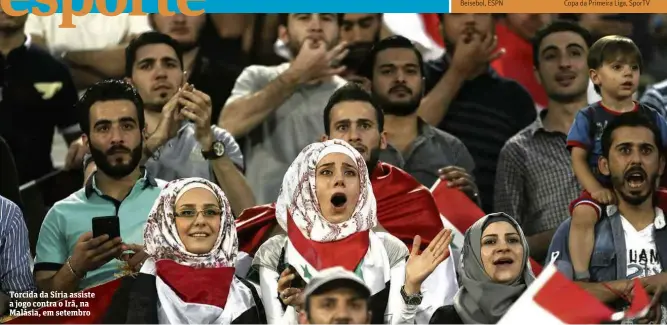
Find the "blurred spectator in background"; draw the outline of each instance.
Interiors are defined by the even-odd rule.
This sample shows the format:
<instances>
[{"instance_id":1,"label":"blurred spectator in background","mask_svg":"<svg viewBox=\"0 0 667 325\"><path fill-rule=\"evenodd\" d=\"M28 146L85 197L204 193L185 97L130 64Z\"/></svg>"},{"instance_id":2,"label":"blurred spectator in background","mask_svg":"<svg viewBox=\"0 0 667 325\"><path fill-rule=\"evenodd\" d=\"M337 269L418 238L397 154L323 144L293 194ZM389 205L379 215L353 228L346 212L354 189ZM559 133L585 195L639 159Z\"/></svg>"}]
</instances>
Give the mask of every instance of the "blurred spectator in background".
<instances>
[{"instance_id":1,"label":"blurred spectator in background","mask_svg":"<svg viewBox=\"0 0 667 325\"><path fill-rule=\"evenodd\" d=\"M164 16L157 14L150 14L148 19L155 30L168 35L178 42L183 51L183 69L186 73L187 82L211 97L212 105L211 121L215 124L218 120L222 108L232 91L236 79L240 74L243 68L229 62L225 62L228 55L225 50L219 51L212 40L205 40L202 33L209 23L209 15L189 16L182 14L176 14L172 16ZM205 41L212 42L207 47Z\"/></svg>"},{"instance_id":2,"label":"blurred spectator in background","mask_svg":"<svg viewBox=\"0 0 667 325\"><path fill-rule=\"evenodd\" d=\"M341 63L346 69L339 75L348 81L357 83L365 89L370 91L371 85L371 81L362 74L362 71L366 63L365 61L374 44L373 42L362 42L358 43L354 43L348 46L349 53L343 60Z\"/></svg>"},{"instance_id":3,"label":"blurred spectator in background","mask_svg":"<svg viewBox=\"0 0 667 325\"><path fill-rule=\"evenodd\" d=\"M652 83L667 79L667 14L652 14L649 20L648 27L649 28L650 42L653 45L652 60L647 62L646 71L647 74L651 75L652 79Z\"/></svg>"},{"instance_id":4,"label":"blurred spectator in background","mask_svg":"<svg viewBox=\"0 0 667 325\"><path fill-rule=\"evenodd\" d=\"M251 41L252 32L256 14L205 14L206 18L206 22L201 33L199 45L204 48L207 53L214 53L216 54L214 59L242 68L252 63L250 50L252 50L248 41Z\"/></svg>"},{"instance_id":5,"label":"blurred spectator in background","mask_svg":"<svg viewBox=\"0 0 667 325\"><path fill-rule=\"evenodd\" d=\"M376 43L368 58L365 74L372 80L372 93L385 115L385 128L388 144L387 148L381 151L380 160L398 167L409 173L424 186L430 188L441 175L440 169L451 169L450 173L443 173L442 177L449 177L448 181L460 187L473 201L477 201L478 192L471 175L474 168L473 159L463 143L457 138L426 123L416 114L423 95L424 80L423 75L423 62L421 54L409 39L401 36L391 36Z\"/></svg>"},{"instance_id":6,"label":"blurred spectator in background","mask_svg":"<svg viewBox=\"0 0 667 325\"><path fill-rule=\"evenodd\" d=\"M552 236L556 229L569 215L568 207L571 201L577 198L582 189L574 176L570 161L570 154L566 147L566 138L577 112L582 108L587 106L587 87L589 80L587 57L592 40L590 33L576 23L564 21L556 21L537 32L533 45L534 60L533 64L537 75L549 98L549 103L532 124L508 140L500 153L495 185L494 211L502 211L513 216L526 234L532 257L538 261L544 261Z\"/></svg>"},{"instance_id":7,"label":"blurred spectator in background","mask_svg":"<svg viewBox=\"0 0 667 325\"><path fill-rule=\"evenodd\" d=\"M18 181L18 176L13 156L9 147L3 138L0 136L0 167L0 181L0 195L8 199L20 207L23 206L19 189L20 185Z\"/></svg>"},{"instance_id":8,"label":"blurred spectator in background","mask_svg":"<svg viewBox=\"0 0 667 325\"><path fill-rule=\"evenodd\" d=\"M645 91L640 100L642 104L645 104L650 106L660 113L664 118L667 114L667 79L656 84L649 86Z\"/></svg>"},{"instance_id":9,"label":"blurred spectator in background","mask_svg":"<svg viewBox=\"0 0 667 325\"><path fill-rule=\"evenodd\" d=\"M546 107L547 103L547 96L542 86L536 78L532 70L528 67L532 64L533 52L531 41L537 31L554 18L555 14L500 14L496 26L496 32L498 40L498 48L505 48L505 54L491 63L493 68L502 76L516 81L526 88L531 95L536 105L540 109Z\"/></svg>"},{"instance_id":10,"label":"blurred spectator in background","mask_svg":"<svg viewBox=\"0 0 667 325\"><path fill-rule=\"evenodd\" d=\"M483 211L492 211L494 185L498 156L502 147L508 139L533 122L537 116L533 100L525 89L515 81L500 77L490 66L490 62L504 54L496 48L496 43L493 17L489 14L443 14L442 21L447 53L440 59L427 64L426 83L427 96L423 99L419 108L419 114L426 122L459 138L467 147L475 162L474 176L481 196Z\"/></svg>"},{"instance_id":11,"label":"blurred spectator in background","mask_svg":"<svg viewBox=\"0 0 667 325\"><path fill-rule=\"evenodd\" d=\"M23 184L41 178L54 170L51 155L54 132L54 128L58 128L68 144L73 143L81 134L74 106L78 97L70 74L65 66L31 42L31 37L26 35L24 29L28 15L14 17L0 12L0 45L2 68L0 75L0 111L3 116L0 120L0 136L4 138L11 149L17 167L19 183ZM75 149L65 160L70 160L78 153ZM83 156L81 152L79 161Z\"/></svg>"},{"instance_id":12,"label":"blurred spectator in background","mask_svg":"<svg viewBox=\"0 0 667 325\"><path fill-rule=\"evenodd\" d=\"M270 67L264 66L251 66L245 69L238 79L230 97L219 119L219 125L229 131L233 136L242 141L242 147L246 160L246 176L259 204L263 204L276 201L283 177L289 166L303 148L317 139L324 131L322 124L323 116L323 108L334 91L346 82L337 75L345 70L338 66L348 53L343 42L338 45L340 16L336 14L304 14L285 14L281 15L280 38L296 56L292 62Z\"/></svg>"},{"instance_id":13,"label":"blurred spectator in background","mask_svg":"<svg viewBox=\"0 0 667 325\"><path fill-rule=\"evenodd\" d=\"M76 28L59 28L63 21L63 14L54 14L46 16L29 15L28 21L26 25L26 32L32 36L35 43L46 47L55 56L62 57L69 66L77 89L84 90L98 81L110 78L122 78L124 71L124 49L127 43L138 35L151 29L145 16L131 16L125 13L115 16L106 16L100 13L92 13L81 16L70 16Z\"/></svg>"},{"instance_id":14,"label":"blurred spectator in background","mask_svg":"<svg viewBox=\"0 0 667 325\"><path fill-rule=\"evenodd\" d=\"M349 43L350 44L365 42L375 42L379 40L382 23L382 13L367 13L351 14L347 13L342 15L342 21L340 35L341 40Z\"/></svg>"}]
</instances>

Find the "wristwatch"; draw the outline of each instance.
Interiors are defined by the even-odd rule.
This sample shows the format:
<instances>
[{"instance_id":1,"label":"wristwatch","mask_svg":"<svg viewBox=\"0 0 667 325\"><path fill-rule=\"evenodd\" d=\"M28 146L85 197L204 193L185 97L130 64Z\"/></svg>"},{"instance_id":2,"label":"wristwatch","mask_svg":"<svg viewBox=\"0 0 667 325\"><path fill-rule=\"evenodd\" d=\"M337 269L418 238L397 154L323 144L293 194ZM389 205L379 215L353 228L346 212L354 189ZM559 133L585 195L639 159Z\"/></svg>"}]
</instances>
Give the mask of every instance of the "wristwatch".
<instances>
[{"instance_id":1,"label":"wristwatch","mask_svg":"<svg viewBox=\"0 0 667 325\"><path fill-rule=\"evenodd\" d=\"M406 305L415 306L417 306L421 304L423 297L422 293L421 292L415 293L417 294L408 295L405 291L405 286L402 286L400 292L403 299Z\"/></svg>"},{"instance_id":2,"label":"wristwatch","mask_svg":"<svg viewBox=\"0 0 667 325\"><path fill-rule=\"evenodd\" d=\"M223 142L221 141L216 141L212 143L211 150L207 151L202 150L202 153L201 151L203 157L208 160L212 160L217 159L225 155L225 147Z\"/></svg>"}]
</instances>

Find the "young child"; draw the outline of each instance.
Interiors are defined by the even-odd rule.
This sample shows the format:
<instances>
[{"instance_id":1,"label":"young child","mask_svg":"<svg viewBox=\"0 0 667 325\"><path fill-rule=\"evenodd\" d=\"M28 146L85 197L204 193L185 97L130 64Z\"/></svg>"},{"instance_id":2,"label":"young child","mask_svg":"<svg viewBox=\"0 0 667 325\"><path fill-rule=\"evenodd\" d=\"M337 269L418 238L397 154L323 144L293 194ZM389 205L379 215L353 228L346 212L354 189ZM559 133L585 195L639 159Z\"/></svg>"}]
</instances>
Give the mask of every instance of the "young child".
<instances>
[{"instance_id":1,"label":"young child","mask_svg":"<svg viewBox=\"0 0 667 325\"><path fill-rule=\"evenodd\" d=\"M632 95L637 91L642 63L641 53L633 41L628 38L619 36L606 36L594 43L589 50L588 59L590 77L595 86L595 90L601 95L602 100L579 111L567 137L567 145L570 150L573 170L584 190L580 197L570 204L570 210L572 217L569 238L570 255L575 274L575 280L584 281L589 280L590 276L588 269L594 246L594 227L600 217L604 215L603 205L614 204L616 200L615 194L610 188L610 181L599 172L598 159L602 153L600 140L602 132L608 121L625 112L640 111L651 116L660 130L663 143L667 143L667 125L664 118L653 109L633 101Z\"/></svg>"}]
</instances>

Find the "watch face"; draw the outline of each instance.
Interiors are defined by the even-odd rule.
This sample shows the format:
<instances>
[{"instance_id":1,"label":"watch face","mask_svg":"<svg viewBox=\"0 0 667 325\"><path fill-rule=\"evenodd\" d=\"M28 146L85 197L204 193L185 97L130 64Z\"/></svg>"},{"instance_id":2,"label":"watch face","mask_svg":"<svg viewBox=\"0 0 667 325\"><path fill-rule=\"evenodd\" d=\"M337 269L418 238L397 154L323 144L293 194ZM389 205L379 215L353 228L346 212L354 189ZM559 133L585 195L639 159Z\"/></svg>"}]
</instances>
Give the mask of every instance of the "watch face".
<instances>
[{"instance_id":1,"label":"watch face","mask_svg":"<svg viewBox=\"0 0 667 325\"><path fill-rule=\"evenodd\" d=\"M224 155L225 151L225 148L223 143L218 141L219 142L215 142L213 146L213 150L216 156L220 157Z\"/></svg>"}]
</instances>

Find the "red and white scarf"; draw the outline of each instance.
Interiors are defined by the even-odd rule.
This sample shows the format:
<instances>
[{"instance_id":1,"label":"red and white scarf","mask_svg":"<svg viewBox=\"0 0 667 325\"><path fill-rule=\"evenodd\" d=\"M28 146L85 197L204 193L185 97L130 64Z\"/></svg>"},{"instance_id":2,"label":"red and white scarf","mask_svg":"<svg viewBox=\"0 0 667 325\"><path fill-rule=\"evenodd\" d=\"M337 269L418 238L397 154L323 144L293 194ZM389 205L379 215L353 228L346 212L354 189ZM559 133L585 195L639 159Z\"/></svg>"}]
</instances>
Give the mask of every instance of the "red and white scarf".
<instances>
[{"instance_id":1,"label":"red and white scarf","mask_svg":"<svg viewBox=\"0 0 667 325\"><path fill-rule=\"evenodd\" d=\"M217 185L203 178L187 178L173 181L167 184L156 201L149 215L144 231L145 252L152 258L151 263L155 260L155 268L150 273L156 275L158 284L165 283L177 296L181 303L199 304L217 307L221 310L225 307L233 280L235 262L238 251L238 242L234 220L229 203L224 193ZM215 243L211 251L201 254L192 253L186 249L179 236L175 221L175 209L178 199L186 192L194 188L203 188L209 190L216 197L222 213L220 227Z\"/></svg>"},{"instance_id":2,"label":"red and white scarf","mask_svg":"<svg viewBox=\"0 0 667 325\"><path fill-rule=\"evenodd\" d=\"M276 205L276 218L281 227L287 231L290 243L303 258L313 267L318 270L334 266L341 266L354 271L368 250L369 244L369 231L377 225L377 210L375 198L364 159L357 151L344 141L338 140L330 140L311 144L303 149L286 173ZM360 193L351 217L346 221L334 224L326 220L322 214L316 193L316 168L319 161L330 153L343 153L355 162L360 180Z\"/></svg>"}]
</instances>

